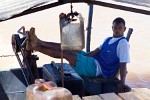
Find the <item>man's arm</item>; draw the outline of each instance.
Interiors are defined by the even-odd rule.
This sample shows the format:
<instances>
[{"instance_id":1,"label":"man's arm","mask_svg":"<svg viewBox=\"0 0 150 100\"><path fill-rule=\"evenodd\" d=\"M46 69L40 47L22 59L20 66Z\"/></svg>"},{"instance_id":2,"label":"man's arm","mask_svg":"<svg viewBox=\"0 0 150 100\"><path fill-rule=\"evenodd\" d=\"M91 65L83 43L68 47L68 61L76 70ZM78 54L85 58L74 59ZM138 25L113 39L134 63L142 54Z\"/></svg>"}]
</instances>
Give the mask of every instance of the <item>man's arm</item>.
<instances>
[{"instance_id":1,"label":"man's arm","mask_svg":"<svg viewBox=\"0 0 150 100\"><path fill-rule=\"evenodd\" d=\"M94 56L100 52L100 49L98 48L93 51L89 52L90 53L85 54L85 56Z\"/></svg>"},{"instance_id":2,"label":"man's arm","mask_svg":"<svg viewBox=\"0 0 150 100\"><path fill-rule=\"evenodd\" d=\"M124 89L121 91L126 92L132 91L131 90L131 88L127 85L125 85L125 80L127 73L127 68L126 64L128 63L120 63L120 74L121 82L124 83L120 85L121 89Z\"/></svg>"},{"instance_id":3,"label":"man's arm","mask_svg":"<svg viewBox=\"0 0 150 100\"><path fill-rule=\"evenodd\" d=\"M126 67L127 63L120 63L120 78L123 84L125 84L125 80L127 73L127 65Z\"/></svg>"}]
</instances>

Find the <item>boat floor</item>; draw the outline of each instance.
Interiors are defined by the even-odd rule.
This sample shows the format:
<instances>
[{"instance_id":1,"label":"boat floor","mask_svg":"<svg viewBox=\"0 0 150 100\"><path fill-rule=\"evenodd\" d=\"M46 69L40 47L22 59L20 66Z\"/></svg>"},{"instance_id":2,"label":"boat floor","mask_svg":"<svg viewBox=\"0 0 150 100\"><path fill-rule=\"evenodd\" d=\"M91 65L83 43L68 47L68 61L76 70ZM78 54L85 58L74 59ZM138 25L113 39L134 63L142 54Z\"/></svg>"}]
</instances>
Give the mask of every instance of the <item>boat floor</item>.
<instances>
[{"instance_id":1,"label":"boat floor","mask_svg":"<svg viewBox=\"0 0 150 100\"><path fill-rule=\"evenodd\" d=\"M0 100L26 100L26 90L27 84L24 78L22 73L21 68L16 68L18 69L11 69L8 71L1 71L0 74ZM130 100L150 100L150 89L144 88L133 88L131 92L120 93L119 92L117 96L115 93L108 93L96 95L88 96L83 96L82 100L116 100L116 98L118 98L117 100L123 100L121 99ZM77 95L73 95L73 100L81 100L81 98ZM40 78L42 78L42 68L38 68L39 72Z\"/></svg>"}]
</instances>

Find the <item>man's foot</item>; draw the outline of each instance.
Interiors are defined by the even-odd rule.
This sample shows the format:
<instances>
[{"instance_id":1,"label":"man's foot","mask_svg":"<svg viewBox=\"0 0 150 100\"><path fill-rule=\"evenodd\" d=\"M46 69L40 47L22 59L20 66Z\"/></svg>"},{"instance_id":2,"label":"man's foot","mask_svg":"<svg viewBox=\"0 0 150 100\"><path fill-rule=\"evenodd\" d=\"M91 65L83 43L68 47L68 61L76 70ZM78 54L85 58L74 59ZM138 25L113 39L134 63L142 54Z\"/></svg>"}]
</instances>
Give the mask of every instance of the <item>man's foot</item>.
<instances>
[{"instance_id":1,"label":"man's foot","mask_svg":"<svg viewBox=\"0 0 150 100\"><path fill-rule=\"evenodd\" d=\"M29 37L29 31L24 32L26 33L27 39L26 46L26 50L31 50L31 46L32 47L29 40L30 40Z\"/></svg>"},{"instance_id":2,"label":"man's foot","mask_svg":"<svg viewBox=\"0 0 150 100\"><path fill-rule=\"evenodd\" d=\"M26 49L29 50L33 50L37 45L38 40L39 40L35 34L35 28L31 28L30 31L26 31L27 38L28 40L26 45Z\"/></svg>"},{"instance_id":3,"label":"man's foot","mask_svg":"<svg viewBox=\"0 0 150 100\"><path fill-rule=\"evenodd\" d=\"M61 18L65 18L66 16L66 14L65 13L61 13L59 16L60 20Z\"/></svg>"}]
</instances>

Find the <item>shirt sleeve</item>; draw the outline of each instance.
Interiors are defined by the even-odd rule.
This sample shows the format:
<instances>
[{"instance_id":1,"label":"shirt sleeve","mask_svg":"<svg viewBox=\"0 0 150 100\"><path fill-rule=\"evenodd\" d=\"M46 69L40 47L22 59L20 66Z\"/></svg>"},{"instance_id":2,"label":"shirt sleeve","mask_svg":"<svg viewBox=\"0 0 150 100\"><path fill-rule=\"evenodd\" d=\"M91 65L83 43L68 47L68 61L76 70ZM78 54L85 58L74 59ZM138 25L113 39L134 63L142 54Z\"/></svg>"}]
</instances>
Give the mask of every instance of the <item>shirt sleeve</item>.
<instances>
[{"instance_id":1,"label":"shirt sleeve","mask_svg":"<svg viewBox=\"0 0 150 100\"><path fill-rule=\"evenodd\" d=\"M123 39L119 41L117 48L117 56L119 57L119 61L125 63L130 63L130 56L129 52L130 46L127 40L125 39Z\"/></svg>"}]
</instances>

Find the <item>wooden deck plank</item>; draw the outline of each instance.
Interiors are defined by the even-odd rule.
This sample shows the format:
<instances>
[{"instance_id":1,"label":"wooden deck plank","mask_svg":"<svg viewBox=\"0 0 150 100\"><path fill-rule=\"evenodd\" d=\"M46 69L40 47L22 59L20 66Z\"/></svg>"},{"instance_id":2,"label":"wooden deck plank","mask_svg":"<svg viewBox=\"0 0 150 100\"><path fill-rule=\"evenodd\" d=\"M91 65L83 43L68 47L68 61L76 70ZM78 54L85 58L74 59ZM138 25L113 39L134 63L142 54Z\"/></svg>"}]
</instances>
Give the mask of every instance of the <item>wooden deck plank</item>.
<instances>
[{"instance_id":1,"label":"wooden deck plank","mask_svg":"<svg viewBox=\"0 0 150 100\"><path fill-rule=\"evenodd\" d=\"M109 93L101 94L97 95L87 96L82 97L82 99L77 95L73 95L73 100L150 100L150 89L146 88L132 88L132 91L131 92L121 93L120 92L117 96L115 93Z\"/></svg>"},{"instance_id":2,"label":"wooden deck plank","mask_svg":"<svg viewBox=\"0 0 150 100\"><path fill-rule=\"evenodd\" d=\"M124 93L119 93L118 95L124 100L143 100L143 99L138 93L134 92L128 92Z\"/></svg>"},{"instance_id":3,"label":"wooden deck plank","mask_svg":"<svg viewBox=\"0 0 150 100\"><path fill-rule=\"evenodd\" d=\"M106 93L104 94L100 94L99 96L104 100L123 100L121 98L114 93Z\"/></svg>"},{"instance_id":4,"label":"wooden deck plank","mask_svg":"<svg viewBox=\"0 0 150 100\"><path fill-rule=\"evenodd\" d=\"M134 91L138 93L148 93L150 96L150 89L146 88L132 88L132 91Z\"/></svg>"},{"instance_id":5,"label":"wooden deck plank","mask_svg":"<svg viewBox=\"0 0 150 100\"><path fill-rule=\"evenodd\" d=\"M86 96L81 99L83 100L102 100L102 98L101 97L97 95L92 95L94 96Z\"/></svg>"},{"instance_id":6,"label":"wooden deck plank","mask_svg":"<svg viewBox=\"0 0 150 100\"><path fill-rule=\"evenodd\" d=\"M150 100L150 89L144 88L132 88L132 91L137 93L145 100Z\"/></svg>"},{"instance_id":7,"label":"wooden deck plank","mask_svg":"<svg viewBox=\"0 0 150 100\"><path fill-rule=\"evenodd\" d=\"M82 99L78 96L80 95L73 95L73 100L80 100Z\"/></svg>"}]
</instances>

